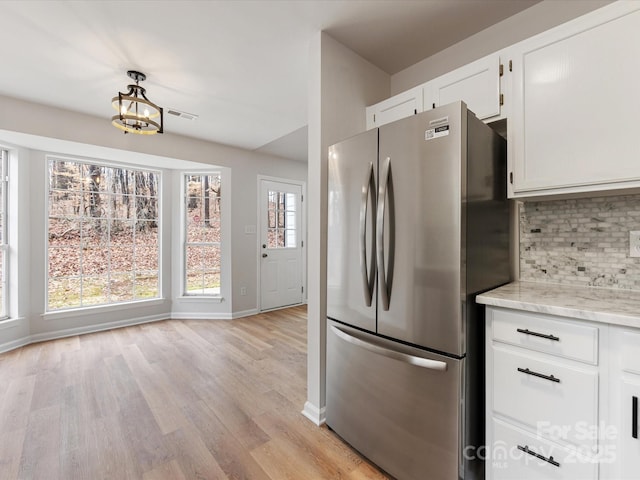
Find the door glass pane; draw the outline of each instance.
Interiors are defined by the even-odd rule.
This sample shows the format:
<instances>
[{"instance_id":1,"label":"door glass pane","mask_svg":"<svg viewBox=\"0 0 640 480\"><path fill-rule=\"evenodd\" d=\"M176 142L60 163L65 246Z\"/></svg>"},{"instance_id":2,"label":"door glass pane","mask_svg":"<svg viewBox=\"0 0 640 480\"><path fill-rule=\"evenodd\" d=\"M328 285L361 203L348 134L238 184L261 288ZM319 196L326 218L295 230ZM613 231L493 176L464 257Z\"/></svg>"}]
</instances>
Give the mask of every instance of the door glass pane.
<instances>
[{"instance_id":1,"label":"door glass pane","mask_svg":"<svg viewBox=\"0 0 640 480\"><path fill-rule=\"evenodd\" d=\"M296 230L297 226L296 207L297 203L296 194L276 191L268 191L268 206L267 244L269 248L295 248L297 235Z\"/></svg>"}]
</instances>

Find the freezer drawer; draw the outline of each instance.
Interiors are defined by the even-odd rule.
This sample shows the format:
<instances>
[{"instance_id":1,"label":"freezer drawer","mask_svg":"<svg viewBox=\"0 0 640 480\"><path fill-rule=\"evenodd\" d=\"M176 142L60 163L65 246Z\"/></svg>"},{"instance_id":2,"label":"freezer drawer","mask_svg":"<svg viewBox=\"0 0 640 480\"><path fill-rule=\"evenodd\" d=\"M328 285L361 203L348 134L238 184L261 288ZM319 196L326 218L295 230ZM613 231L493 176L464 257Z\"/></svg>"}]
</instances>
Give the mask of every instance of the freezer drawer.
<instances>
[{"instance_id":1,"label":"freezer drawer","mask_svg":"<svg viewBox=\"0 0 640 480\"><path fill-rule=\"evenodd\" d=\"M391 475L404 480L450 480L459 478L461 456L462 406L462 380L464 361L426 352L374 336L328 320L327 345L327 396L326 419L328 426L360 452Z\"/></svg>"}]
</instances>

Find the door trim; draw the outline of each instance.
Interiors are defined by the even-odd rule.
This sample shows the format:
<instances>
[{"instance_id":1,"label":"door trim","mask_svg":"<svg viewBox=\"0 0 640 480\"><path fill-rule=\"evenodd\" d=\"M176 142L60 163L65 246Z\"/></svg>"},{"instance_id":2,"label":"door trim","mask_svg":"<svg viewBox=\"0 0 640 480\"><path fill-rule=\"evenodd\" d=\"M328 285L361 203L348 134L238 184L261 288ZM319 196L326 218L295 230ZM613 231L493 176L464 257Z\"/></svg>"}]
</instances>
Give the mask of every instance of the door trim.
<instances>
[{"instance_id":1,"label":"door trim","mask_svg":"<svg viewBox=\"0 0 640 480\"><path fill-rule=\"evenodd\" d=\"M288 184L295 185L300 187L302 196L301 201L301 233L300 237L304 243L302 247L301 269L302 285L304 290L302 298L302 304L306 304L308 291L307 286L307 211L306 202L307 194L305 181L262 175L257 175L257 197L256 230L256 263L257 267L256 272L257 277L256 302L258 312L267 311L262 309L261 278L261 263L260 259L261 245L260 231L261 225L261 211L262 207L261 198L261 185L262 181L269 181ZM275 308L270 310L276 310L279 308Z\"/></svg>"}]
</instances>

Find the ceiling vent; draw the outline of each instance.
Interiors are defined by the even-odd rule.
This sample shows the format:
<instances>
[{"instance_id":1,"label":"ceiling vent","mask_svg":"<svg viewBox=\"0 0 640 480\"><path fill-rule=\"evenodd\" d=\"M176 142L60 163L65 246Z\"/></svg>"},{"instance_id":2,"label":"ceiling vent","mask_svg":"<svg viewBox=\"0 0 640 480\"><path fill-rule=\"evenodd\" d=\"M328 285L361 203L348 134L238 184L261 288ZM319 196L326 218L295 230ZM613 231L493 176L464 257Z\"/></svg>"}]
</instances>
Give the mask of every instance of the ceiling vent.
<instances>
[{"instance_id":1,"label":"ceiling vent","mask_svg":"<svg viewBox=\"0 0 640 480\"><path fill-rule=\"evenodd\" d=\"M198 119L198 115L180 111L175 109L165 109L166 113L177 117L182 118L189 120L194 120Z\"/></svg>"}]
</instances>

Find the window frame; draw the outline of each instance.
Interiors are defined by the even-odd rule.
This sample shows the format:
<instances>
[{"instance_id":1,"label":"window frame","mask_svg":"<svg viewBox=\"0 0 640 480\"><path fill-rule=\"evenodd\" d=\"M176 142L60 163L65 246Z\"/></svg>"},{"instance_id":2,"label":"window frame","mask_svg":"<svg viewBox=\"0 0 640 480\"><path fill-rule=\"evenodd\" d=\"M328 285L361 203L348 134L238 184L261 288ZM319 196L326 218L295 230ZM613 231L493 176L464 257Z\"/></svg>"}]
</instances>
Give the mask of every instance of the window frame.
<instances>
[{"instance_id":1,"label":"window frame","mask_svg":"<svg viewBox=\"0 0 640 480\"><path fill-rule=\"evenodd\" d=\"M0 299L0 320L4 320L9 318L9 306L8 304L9 294L8 290L9 286L9 245L8 241L9 229L8 220L9 178L9 150L0 147L0 183L2 187L0 194L0 211L1 219L0 233L1 237L0 242L0 253L2 264L0 271L0 286L1 290Z\"/></svg>"},{"instance_id":2,"label":"window frame","mask_svg":"<svg viewBox=\"0 0 640 480\"><path fill-rule=\"evenodd\" d=\"M124 163L94 158L80 157L51 154L45 156L45 179L44 218L45 224L44 228L45 238L44 244L45 252L45 274L44 303L44 315L48 317L55 317L59 314L78 315L85 311L105 310L122 308L132 304L153 304L163 301L162 286L162 239L163 235L162 220L163 216L164 176L162 170L135 163ZM111 301L104 303L83 303L81 295L79 305L67 306L56 308L51 308L49 300L50 262L49 252L50 244L49 238L50 218L50 195L52 191L60 191L51 188L50 165L56 161L60 161L88 165L93 165L103 168L123 169L129 171L141 171L155 174L157 181L157 190L155 195L157 212L155 220L157 227L157 291L155 296L149 297L135 298L135 267L129 272L133 274L132 284L134 298L120 301ZM128 272L113 272L110 265L106 274L110 280L112 273L130 273ZM136 255L135 250L135 236L132 242L134 260ZM80 272L77 277L80 281L84 276L91 277ZM111 214L107 217L103 217L106 221L115 219ZM99 192L108 196L112 196L114 192ZM135 192L132 197L136 197Z\"/></svg>"},{"instance_id":3,"label":"window frame","mask_svg":"<svg viewBox=\"0 0 640 480\"><path fill-rule=\"evenodd\" d=\"M219 179L220 193L221 192L225 176L224 175L222 169L209 170L185 171L180 172L181 218L180 216L181 232L181 257L182 261L181 270L180 297L184 299L222 299L223 285L223 258L224 254L223 249L223 227L224 197L218 193L219 202L220 234L219 241L203 242L189 242L187 233L188 221L188 207L189 195L187 184L187 178L195 176L217 176ZM190 292L187 290L188 282L188 265L187 250L189 246L217 246L219 251L220 259L217 272L220 279L220 283L217 293L198 292ZM228 191L227 187L224 191Z\"/></svg>"}]
</instances>

